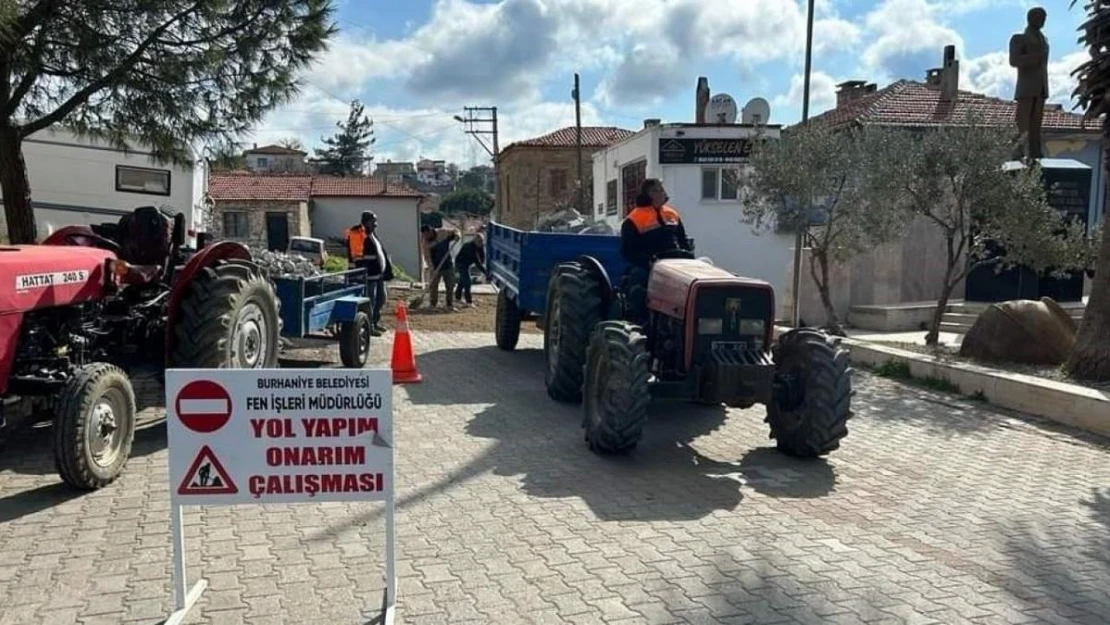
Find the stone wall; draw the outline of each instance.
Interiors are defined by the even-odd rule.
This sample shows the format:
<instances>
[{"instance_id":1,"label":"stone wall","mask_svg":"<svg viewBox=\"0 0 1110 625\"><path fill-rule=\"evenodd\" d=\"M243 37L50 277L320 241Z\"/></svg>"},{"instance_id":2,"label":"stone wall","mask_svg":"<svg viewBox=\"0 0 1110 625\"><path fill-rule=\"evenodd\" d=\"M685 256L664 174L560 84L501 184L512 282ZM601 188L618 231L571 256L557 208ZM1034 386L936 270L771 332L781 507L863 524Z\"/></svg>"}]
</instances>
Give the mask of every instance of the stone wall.
<instances>
[{"instance_id":1,"label":"stone wall","mask_svg":"<svg viewBox=\"0 0 1110 625\"><path fill-rule=\"evenodd\" d=\"M830 268L830 295L842 323L849 321L849 313L852 306L879 305L938 300L946 263L946 255L943 235L937 226L925 218L917 218L911 223L907 232L902 238ZM822 325L827 319L817 288L810 274L808 249L803 254L802 296L800 316L808 325ZM786 266L788 289L781 297L783 305L779 310L780 317L788 320L792 298L790 277L793 269ZM952 292L953 299L962 299L964 286L961 281Z\"/></svg>"},{"instance_id":2,"label":"stone wall","mask_svg":"<svg viewBox=\"0 0 1110 625\"><path fill-rule=\"evenodd\" d=\"M499 174L501 194L501 220L504 224L523 229L531 229L535 224L538 215L555 210L557 206L573 205L576 198L575 182L577 174L576 148L539 148L515 146L502 154L499 163ZM592 163L592 154L597 148L582 148L582 175L584 212L589 212L593 204ZM559 169L564 172L565 186L561 193L552 194L552 178Z\"/></svg>"},{"instance_id":3,"label":"stone wall","mask_svg":"<svg viewBox=\"0 0 1110 625\"><path fill-rule=\"evenodd\" d=\"M227 200L216 202L213 218L212 231L217 238L227 240L236 240L252 245L267 246L266 214L270 212L283 212L288 215L289 225L289 236L311 236L311 226L308 216L308 202L294 201L253 200ZM248 219L247 236L230 236L224 232L224 216L225 212L241 212L246 214Z\"/></svg>"}]
</instances>

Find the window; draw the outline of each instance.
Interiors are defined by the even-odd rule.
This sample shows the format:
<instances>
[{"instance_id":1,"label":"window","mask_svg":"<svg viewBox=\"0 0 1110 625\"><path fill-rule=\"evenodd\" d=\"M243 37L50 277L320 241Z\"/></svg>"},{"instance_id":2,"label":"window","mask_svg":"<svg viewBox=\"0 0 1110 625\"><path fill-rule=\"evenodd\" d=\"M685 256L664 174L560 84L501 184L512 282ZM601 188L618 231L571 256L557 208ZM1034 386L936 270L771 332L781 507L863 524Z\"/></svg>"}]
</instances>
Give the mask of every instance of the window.
<instances>
[{"instance_id":1,"label":"window","mask_svg":"<svg viewBox=\"0 0 1110 625\"><path fill-rule=\"evenodd\" d=\"M616 215L618 212L618 183L616 179L607 181L605 204L604 207L604 213L607 215Z\"/></svg>"},{"instance_id":2,"label":"window","mask_svg":"<svg viewBox=\"0 0 1110 625\"><path fill-rule=\"evenodd\" d=\"M635 201L642 183L646 178L646 161L639 161L622 167L621 172L624 210L626 214L635 206Z\"/></svg>"},{"instance_id":3,"label":"window","mask_svg":"<svg viewBox=\"0 0 1110 625\"><path fill-rule=\"evenodd\" d=\"M116 191L158 195L166 196L170 195L170 171L168 170L123 166L116 165Z\"/></svg>"},{"instance_id":4,"label":"window","mask_svg":"<svg viewBox=\"0 0 1110 625\"><path fill-rule=\"evenodd\" d=\"M222 216L223 224L223 233L226 238L247 238L249 233L249 221L247 212L235 211L225 211Z\"/></svg>"},{"instance_id":5,"label":"window","mask_svg":"<svg viewBox=\"0 0 1110 625\"><path fill-rule=\"evenodd\" d=\"M719 182L717 169L702 169L702 185L701 198L704 199L714 200L718 199L718 186Z\"/></svg>"},{"instance_id":6,"label":"window","mask_svg":"<svg viewBox=\"0 0 1110 625\"><path fill-rule=\"evenodd\" d=\"M739 171L732 168L704 168L702 172L702 186L701 199L706 200L737 200L739 196Z\"/></svg>"},{"instance_id":7,"label":"window","mask_svg":"<svg viewBox=\"0 0 1110 625\"><path fill-rule=\"evenodd\" d=\"M555 197L565 192L567 185L567 173L565 169L556 169L550 171L550 186L549 191L551 196Z\"/></svg>"},{"instance_id":8,"label":"window","mask_svg":"<svg viewBox=\"0 0 1110 625\"><path fill-rule=\"evenodd\" d=\"M261 168L266 168L269 163L268 157L257 157L257 166Z\"/></svg>"}]
</instances>

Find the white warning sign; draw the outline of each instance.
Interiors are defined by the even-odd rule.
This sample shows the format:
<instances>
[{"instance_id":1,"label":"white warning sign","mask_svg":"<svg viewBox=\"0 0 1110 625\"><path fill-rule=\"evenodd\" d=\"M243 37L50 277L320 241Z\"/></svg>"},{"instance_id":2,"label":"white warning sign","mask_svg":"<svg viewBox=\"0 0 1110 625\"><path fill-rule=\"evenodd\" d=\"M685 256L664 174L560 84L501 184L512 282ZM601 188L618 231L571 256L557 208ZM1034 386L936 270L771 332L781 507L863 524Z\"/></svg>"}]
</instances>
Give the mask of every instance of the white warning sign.
<instances>
[{"instance_id":1,"label":"white warning sign","mask_svg":"<svg viewBox=\"0 0 1110 625\"><path fill-rule=\"evenodd\" d=\"M82 269L58 272L16 275L15 280L15 290L26 290L87 282L89 275L89 271Z\"/></svg>"}]
</instances>

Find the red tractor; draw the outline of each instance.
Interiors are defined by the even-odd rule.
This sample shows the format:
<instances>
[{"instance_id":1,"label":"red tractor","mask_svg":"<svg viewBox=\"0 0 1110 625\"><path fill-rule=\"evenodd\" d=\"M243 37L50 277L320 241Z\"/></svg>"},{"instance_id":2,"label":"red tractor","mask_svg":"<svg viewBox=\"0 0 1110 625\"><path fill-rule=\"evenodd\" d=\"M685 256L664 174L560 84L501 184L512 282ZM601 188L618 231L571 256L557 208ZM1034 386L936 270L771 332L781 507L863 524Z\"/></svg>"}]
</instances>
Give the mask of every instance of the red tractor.
<instances>
[{"instance_id":1,"label":"red tractor","mask_svg":"<svg viewBox=\"0 0 1110 625\"><path fill-rule=\"evenodd\" d=\"M615 289L601 263L589 256L556 266L548 286L545 341L548 393L557 400L583 402L585 437L591 449L602 454L633 450L641 438L651 398L683 399L705 404L746 408L758 403L766 405L770 434L780 451L796 457L817 457L835 450L847 432L852 390L848 353L833 338L809 327L790 330L774 341L775 295L770 283L737 276L682 251L656 261L651 268L646 292L647 318L630 321L626 287Z\"/></svg>"},{"instance_id":2,"label":"red tractor","mask_svg":"<svg viewBox=\"0 0 1110 625\"><path fill-rule=\"evenodd\" d=\"M163 377L164 368L263 368L277 365L280 323L278 302L271 284L252 261L249 249L238 243L222 242L196 250L185 249L184 215L171 216L154 207L140 207L114 224L66 227L50 235L40 246L0 246L0 393L0 431L52 419L55 465L62 479L73 487L92 490L108 485L120 475L130 455L136 427L136 400L129 373L146 368Z\"/></svg>"}]
</instances>

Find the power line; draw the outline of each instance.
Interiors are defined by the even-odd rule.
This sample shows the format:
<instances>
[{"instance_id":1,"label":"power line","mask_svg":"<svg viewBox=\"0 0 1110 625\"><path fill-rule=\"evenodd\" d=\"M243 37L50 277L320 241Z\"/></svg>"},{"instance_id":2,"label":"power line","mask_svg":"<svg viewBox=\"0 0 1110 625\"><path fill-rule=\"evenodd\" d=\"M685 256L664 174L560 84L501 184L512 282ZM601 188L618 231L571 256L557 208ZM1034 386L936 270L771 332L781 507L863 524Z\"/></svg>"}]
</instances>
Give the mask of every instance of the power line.
<instances>
[{"instance_id":1,"label":"power line","mask_svg":"<svg viewBox=\"0 0 1110 625\"><path fill-rule=\"evenodd\" d=\"M465 125L465 132L473 136L492 157L495 180L495 211L497 220L500 221L501 217L502 195L500 185L498 156L499 154L497 106L489 107L464 107L464 116L455 115L455 120ZM484 135L492 135L492 149L486 146L480 137ZM485 117L486 113L490 117Z\"/></svg>"}]
</instances>

